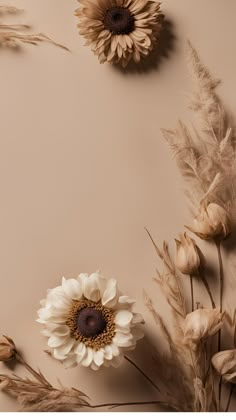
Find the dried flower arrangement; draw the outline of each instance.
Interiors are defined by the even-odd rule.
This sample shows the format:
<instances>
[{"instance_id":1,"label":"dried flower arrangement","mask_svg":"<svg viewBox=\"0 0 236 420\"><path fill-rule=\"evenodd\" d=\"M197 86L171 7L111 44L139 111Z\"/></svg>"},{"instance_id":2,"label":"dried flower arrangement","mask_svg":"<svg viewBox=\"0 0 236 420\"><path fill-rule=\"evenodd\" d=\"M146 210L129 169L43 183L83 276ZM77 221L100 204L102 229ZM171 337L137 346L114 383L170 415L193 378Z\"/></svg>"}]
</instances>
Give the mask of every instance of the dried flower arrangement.
<instances>
[{"instance_id":1,"label":"dried flower arrangement","mask_svg":"<svg viewBox=\"0 0 236 420\"><path fill-rule=\"evenodd\" d=\"M222 255L222 247L234 227L235 199L234 182L236 174L235 167L235 135L232 124L215 92L218 81L213 80L206 68L202 65L194 48L188 42L187 55L191 74L196 87L191 103L192 108L200 118L200 129L189 128L180 121L177 130L163 130L164 137L173 151L181 172L188 187L186 193L192 205L194 214L193 226L186 228L200 239L213 242L216 247L219 264L219 308L208 283L206 272L207 259L194 239L184 232L176 240L176 252L173 258L165 241L162 248L157 246L151 234L147 231L162 266L153 280L163 293L173 321L168 325L156 308L152 299L145 293L145 302L168 347L168 352L163 353L158 348L153 355L153 367L159 373L154 381L127 356L125 352L135 349L137 339L142 337L142 316L133 312L133 300L121 294L114 279L105 279L100 273L82 274L76 279L62 280L62 285L48 291L46 299L42 301L38 321L44 325L43 334L47 337L51 356L59 360L67 367L82 365L97 370L103 366L118 366L124 358L155 388L158 398L154 401L140 401L90 405L82 392L76 389L54 388L41 373L36 371L25 362L11 339L3 336L0 341L0 360L6 362L13 357L29 371L33 379L23 379L17 376L0 375L1 388L16 397L23 411L74 411L106 407L113 408L118 406L155 404L159 407L174 411L191 412L229 411L236 379L236 310L223 307L225 284ZM209 299L209 307L196 306L194 296L194 280L200 279ZM227 323L230 327L232 345L229 349L223 346L221 331ZM181 275L190 278L190 306L181 287ZM222 403L222 389L224 385L229 395L226 404Z\"/></svg>"},{"instance_id":2,"label":"dried flower arrangement","mask_svg":"<svg viewBox=\"0 0 236 420\"><path fill-rule=\"evenodd\" d=\"M21 43L26 43L36 45L41 42L47 42L64 49L68 51L68 48L62 45L57 43L47 36L42 33L32 34L28 34L21 31L24 31L30 29L30 25L20 24L16 25L4 24L0 24L0 47L11 47L15 48ZM6 14L15 14L20 13L23 11L17 7L0 5L0 15Z\"/></svg>"},{"instance_id":3,"label":"dried flower arrangement","mask_svg":"<svg viewBox=\"0 0 236 420\"><path fill-rule=\"evenodd\" d=\"M78 0L81 4L79 8L75 11L75 15L79 18L79 33L85 37L87 45L91 46L92 51L97 55L100 63L108 62L109 64L120 63L124 68L132 59L135 63L139 63L141 59L149 54L158 40L162 25L163 16L160 9L160 3L155 0L93 0Z\"/></svg>"}]
</instances>

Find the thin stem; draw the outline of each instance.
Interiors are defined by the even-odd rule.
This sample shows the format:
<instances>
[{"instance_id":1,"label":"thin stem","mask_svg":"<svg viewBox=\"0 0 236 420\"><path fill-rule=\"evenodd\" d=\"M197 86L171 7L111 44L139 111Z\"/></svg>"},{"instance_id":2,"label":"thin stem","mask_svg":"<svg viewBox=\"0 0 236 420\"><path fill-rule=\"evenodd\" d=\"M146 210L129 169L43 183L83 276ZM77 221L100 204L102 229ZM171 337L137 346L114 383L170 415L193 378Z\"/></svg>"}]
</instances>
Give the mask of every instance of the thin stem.
<instances>
[{"instance_id":1,"label":"thin stem","mask_svg":"<svg viewBox=\"0 0 236 420\"><path fill-rule=\"evenodd\" d=\"M219 408L218 409L220 413L221 410L221 399L222 383L222 376L221 376L219 381L218 394L218 404Z\"/></svg>"},{"instance_id":2,"label":"thin stem","mask_svg":"<svg viewBox=\"0 0 236 420\"><path fill-rule=\"evenodd\" d=\"M216 305L213 298L209 285L206 278L203 270L201 268L199 271L199 276L203 283L205 287L211 301L212 307L213 309L216 308Z\"/></svg>"},{"instance_id":3,"label":"thin stem","mask_svg":"<svg viewBox=\"0 0 236 420\"><path fill-rule=\"evenodd\" d=\"M190 346L189 349L189 350L192 363L193 370L196 378L198 377L197 370L196 372L196 367L194 361L192 351Z\"/></svg>"},{"instance_id":4,"label":"thin stem","mask_svg":"<svg viewBox=\"0 0 236 420\"><path fill-rule=\"evenodd\" d=\"M235 323L234 330L233 340L235 348L236 348L236 325Z\"/></svg>"},{"instance_id":5,"label":"thin stem","mask_svg":"<svg viewBox=\"0 0 236 420\"><path fill-rule=\"evenodd\" d=\"M219 241L215 241L217 250L219 265L219 270L220 288L220 312L222 312L223 304L223 295L224 277L223 266L221 250L221 242ZM218 335L218 353L221 349L221 330L220 328Z\"/></svg>"},{"instance_id":6,"label":"thin stem","mask_svg":"<svg viewBox=\"0 0 236 420\"><path fill-rule=\"evenodd\" d=\"M231 384L230 392L229 395L227 403L225 410L225 412L228 412L229 410L230 405L232 396L233 394L235 384Z\"/></svg>"},{"instance_id":7,"label":"thin stem","mask_svg":"<svg viewBox=\"0 0 236 420\"><path fill-rule=\"evenodd\" d=\"M23 365L32 375L34 377L42 384L46 385L48 387L52 387L52 386L41 373L34 370L24 359L18 352L17 350L15 353L15 357L17 361Z\"/></svg>"},{"instance_id":8,"label":"thin stem","mask_svg":"<svg viewBox=\"0 0 236 420\"><path fill-rule=\"evenodd\" d=\"M219 269L220 287L220 310L222 313L223 303L223 294L224 278L223 265L221 249L221 242L219 241L214 242L216 243L218 257L219 263Z\"/></svg>"},{"instance_id":9,"label":"thin stem","mask_svg":"<svg viewBox=\"0 0 236 420\"><path fill-rule=\"evenodd\" d=\"M193 278L191 274L190 275L190 282L191 298L191 303L192 313L194 310L194 299L193 284Z\"/></svg>"},{"instance_id":10,"label":"thin stem","mask_svg":"<svg viewBox=\"0 0 236 420\"><path fill-rule=\"evenodd\" d=\"M157 391L161 393L161 392L157 385L142 371L141 368L138 367L135 363L136 362L134 362L126 356L123 357L138 370L146 379Z\"/></svg>"},{"instance_id":11,"label":"thin stem","mask_svg":"<svg viewBox=\"0 0 236 420\"><path fill-rule=\"evenodd\" d=\"M219 263L219 270L220 290L220 299L219 297L220 303L220 312L222 312L223 306L223 296L224 280L224 276L223 265L221 249L221 242L220 240L216 240L215 242L217 250L218 259ZM222 382L222 378L221 376L219 383L218 395L219 407L219 412L221 408L220 406L221 400ZM220 352L221 348L221 330L220 328L218 335L218 352Z\"/></svg>"},{"instance_id":12,"label":"thin stem","mask_svg":"<svg viewBox=\"0 0 236 420\"><path fill-rule=\"evenodd\" d=\"M114 403L110 403L94 405L91 405L87 406L86 404L86 407L91 408L97 408L110 407L111 409L114 408L122 406L144 405L148 405L157 404L165 405L177 411L182 411L181 407L179 407L171 403L164 401L156 400L152 400L154 401L135 402Z\"/></svg>"}]
</instances>

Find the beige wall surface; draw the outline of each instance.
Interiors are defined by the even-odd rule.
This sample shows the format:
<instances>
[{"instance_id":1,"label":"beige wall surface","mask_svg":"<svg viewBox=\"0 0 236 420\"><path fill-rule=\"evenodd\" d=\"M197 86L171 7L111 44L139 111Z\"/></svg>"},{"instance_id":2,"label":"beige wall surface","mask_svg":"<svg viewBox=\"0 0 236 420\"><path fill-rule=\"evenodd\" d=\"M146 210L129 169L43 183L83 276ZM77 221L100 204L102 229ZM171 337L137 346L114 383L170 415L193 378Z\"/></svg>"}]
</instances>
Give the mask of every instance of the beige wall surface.
<instances>
[{"instance_id":1,"label":"beige wall surface","mask_svg":"<svg viewBox=\"0 0 236 420\"><path fill-rule=\"evenodd\" d=\"M92 272L100 269L108 276L115 276L119 281L121 290L137 299L136 309L144 314L147 334L161 346L158 331L146 309L143 300L144 288L154 297L165 314L165 306L156 287L151 281L157 261L144 227L148 227L158 241L165 239L171 242L190 218L182 183L171 155L160 133L160 127L173 127L179 117L188 119L186 92L190 91L191 85L187 71L184 53L186 39L190 39L213 74L224 82L218 89L227 107L236 114L236 85L235 30L236 0L163 0L162 8L169 22L164 49L167 55L160 57L140 71L126 71L107 65L100 65L89 49L83 46L84 40L77 34L76 19L73 14L78 2L70 0L6 0L4 4L15 5L25 9L25 14L8 17L5 22L30 23L34 32L42 32L70 48L70 53L50 45L25 46L18 51L0 49L0 197L1 201L0 234L0 308L1 332L13 337L29 362L46 373L48 379L53 383L59 378L63 384L80 388L91 397L93 403L152 399L156 394L133 367L124 363L121 368L94 372L84 368L66 370L43 352L47 345L40 335L40 327L35 321L40 299L44 297L47 289L58 285L62 276L73 277L82 272ZM143 341L132 356L148 373L153 374L149 365L149 346ZM18 410L15 401L0 393L0 411ZM140 409L149 411L157 409L151 406ZM21 367L14 372L23 373ZM131 407L138 412L140 407Z\"/></svg>"}]
</instances>

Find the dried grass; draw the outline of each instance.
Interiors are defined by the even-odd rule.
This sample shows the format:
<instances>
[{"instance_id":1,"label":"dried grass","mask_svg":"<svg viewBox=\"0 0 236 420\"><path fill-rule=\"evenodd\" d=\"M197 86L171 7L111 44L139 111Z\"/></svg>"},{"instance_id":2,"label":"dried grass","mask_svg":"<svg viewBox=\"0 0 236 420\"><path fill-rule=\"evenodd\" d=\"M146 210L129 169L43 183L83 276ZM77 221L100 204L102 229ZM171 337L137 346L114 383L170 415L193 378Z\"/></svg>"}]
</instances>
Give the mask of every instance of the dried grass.
<instances>
[{"instance_id":1,"label":"dried grass","mask_svg":"<svg viewBox=\"0 0 236 420\"><path fill-rule=\"evenodd\" d=\"M0 389L6 392L16 398L20 406L20 411L41 412L53 412L66 411L71 412L81 410L82 407L89 407L89 405L85 398L85 394L78 390L73 388L67 388L63 387L60 389L54 388L49 382L45 383L46 379L42 376L42 381L37 380L33 380L26 378L24 379L17 376L0 375Z\"/></svg>"},{"instance_id":2,"label":"dried grass","mask_svg":"<svg viewBox=\"0 0 236 420\"><path fill-rule=\"evenodd\" d=\"M173 152L181 173L187 184L187 188L186 193L188 197L195 206L208 201L213 201L225 207L231 214L235 212L235 201L236 195L234 186L236 178L235 132L232 123L228 117L220 100L215 91L220 81L212 78L209 72L202 64L196 51L188 41L187 50L187 59L190 72L195 88L194 92L190 99L190 107L198 117L198 121L200 121L200 129L197 130L194 126L188 127L180 120L176 129L162 130L165 139Z\"/></svg>"},{"instance_id":3,"label":"dried grass","mask_svg":"<svg viewBox=\"0 0 236 420\"><path fill-rule=\"evenodd\" d=\"M18 47L21 43L25 43L35 45L42 42L47 42L66 50L69 51L68 48L61 44L57 43L53 40L47 36L42 33L30 34L24 32L31 28L29 25L19 24L20 25L0 24L0 47ZM22 12L22 10L15 7L9 6L5 6L1 5L0 8L0 15L3 15L7 13L16 14Z\"/></svg>"}]
</instances>

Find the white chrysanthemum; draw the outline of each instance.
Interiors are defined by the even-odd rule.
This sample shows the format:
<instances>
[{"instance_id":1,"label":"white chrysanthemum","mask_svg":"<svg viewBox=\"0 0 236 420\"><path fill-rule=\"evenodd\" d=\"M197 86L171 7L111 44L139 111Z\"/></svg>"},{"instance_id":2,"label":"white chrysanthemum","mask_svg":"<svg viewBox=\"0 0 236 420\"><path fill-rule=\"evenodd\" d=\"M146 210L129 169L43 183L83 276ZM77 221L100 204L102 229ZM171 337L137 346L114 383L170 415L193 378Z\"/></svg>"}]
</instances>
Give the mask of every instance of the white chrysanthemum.
<instances>
[{"instance_id":1,"label":"white chrysanthemum","mask_svg":"<svg viewBox=\"0 0 236 420\"><path fill-rule=\"evenodd\" d=\"M137 63L144 57L148 55L156 42L161 30L163 16L160 10L160 3L154 0L77 0L81 3L81 7L74 12L79 19L78 27L80 34L84 36L86 40L86 45L90 45L92 50L98 57L100 63L108 62L109 63L120 63L125 67L131 59Z\"/></svg>"},{"instance_id":2,"label":"white chrysanthemum","mask_svg":"<svg viewBox=\"0 0 236 420\"><path fill-rule=\"evenodd\" d=\"M48 343L53 357L63 362L66 367L72 367L79 364L97 370L101 366L118 366L123 358L124 352L135 348L137 340L144 336L139 324L143 323L142 315L132 312L132 307L135 301L121 295L117 288L117 281L113 279L106 279L98 272L90 275L81 273L77 279L62 279L62 284L56 288L48 290L46 299L40 302L42 307L38 312L38 321L46 326L42 332L44 336L48 337Z\"/></svg>"}]
</instances>

